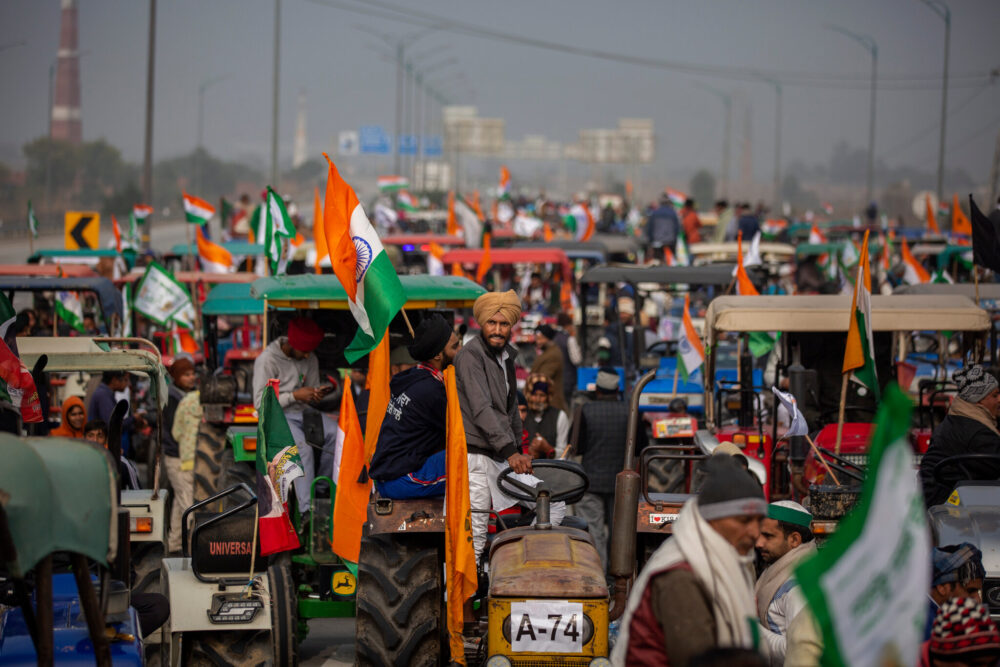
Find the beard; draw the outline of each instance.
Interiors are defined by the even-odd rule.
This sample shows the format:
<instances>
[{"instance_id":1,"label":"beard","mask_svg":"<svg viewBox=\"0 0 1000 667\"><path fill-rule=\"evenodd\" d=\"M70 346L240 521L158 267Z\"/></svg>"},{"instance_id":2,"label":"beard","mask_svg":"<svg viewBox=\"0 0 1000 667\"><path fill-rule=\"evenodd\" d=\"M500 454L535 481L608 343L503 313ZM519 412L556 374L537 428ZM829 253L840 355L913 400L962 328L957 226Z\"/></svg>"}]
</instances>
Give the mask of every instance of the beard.
<instances>
[{"instance_id":1,"label":"beard","mask_svg":"<svg viewBox=\"0 0 1000 667\"><path fill-rule=\"evenodd\" d=\"M498 355L503 351L507 344L509 339L497 334L489 337L483 336L484 340L489 348Z\"/></svg>"}]
</instances>

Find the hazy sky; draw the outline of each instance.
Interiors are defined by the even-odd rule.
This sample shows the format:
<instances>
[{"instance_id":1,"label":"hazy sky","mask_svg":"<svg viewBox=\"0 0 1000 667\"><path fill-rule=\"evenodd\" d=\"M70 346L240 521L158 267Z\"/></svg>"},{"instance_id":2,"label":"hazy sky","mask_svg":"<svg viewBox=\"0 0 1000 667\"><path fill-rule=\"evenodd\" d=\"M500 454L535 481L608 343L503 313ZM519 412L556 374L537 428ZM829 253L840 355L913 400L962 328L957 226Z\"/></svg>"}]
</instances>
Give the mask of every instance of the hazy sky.
<instances>
[{"instance_id":1,"label":"hazy sky","mask_svg":"<svg viewBox=\"0 0 1000 667\"><path fill-rule=\"evenodd\" d=\"M878 42L880 76L915 76L925 90L879 90L875 155L891 164L936 169L944 22L920 0L714 0L682 1L510 0L499 2L444 0L394 0L400 4L502 32L634 56L716 66L848 75L855 89L789 85L784 88L783 161L827 162L838 139L867 147L870 56L860 45L823 27L834 23L871 36ZM614 127L619 117L653 117L660 160L670 170L720 165L724 107L696 82L738 94L734 138L742 126L742 102L751 105L754 171L758 179L768 181L773 164L775 98L773 86L623 64L438 30L420 38L410 50L415 54L447 46L432 62L454 54L461 62L440 74L464 72L471 84L450 84L454 101L477 105L480 115L504 117L508 139L538 133L563 142L574 141L580 128ZM266 163L270 146L273 0L159 0L154 153L157 159L189 152L196 143L198 86L212 77L229 75L205 94L205 146L214 154ZM298 90L307 90L309 154L335 150L336 132L366 124L394 125L395 67L373 48L379 41L356 26L399 36L420 29L411 24L367 16L305 0L282 0L280 155L290 161ZM142 156L148 2L137 0L79 0L84 139L106 138L135 162ZM0 159L10 160L24 142L47 131L47 72L58 48L59 0L3 0L0 6ZM958 81L951 93L949 124L947 166L966 168L978 182L986 181L1000 124L1000 83L971 88ZM1000 69L1000 3L996 0L949 0L952 13L951 76ZM739 154L734 144L733 175L738 175Z\"/></svg>"}]
</instances>

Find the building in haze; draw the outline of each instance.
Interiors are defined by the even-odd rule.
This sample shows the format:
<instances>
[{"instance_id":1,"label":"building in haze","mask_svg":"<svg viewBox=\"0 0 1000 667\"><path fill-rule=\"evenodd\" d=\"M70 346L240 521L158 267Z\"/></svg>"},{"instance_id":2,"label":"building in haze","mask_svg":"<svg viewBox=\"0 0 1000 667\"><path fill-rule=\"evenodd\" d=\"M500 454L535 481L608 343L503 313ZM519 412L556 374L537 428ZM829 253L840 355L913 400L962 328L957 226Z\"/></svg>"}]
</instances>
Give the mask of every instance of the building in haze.
<instances>
[{"instance_id":1,"label":"building in haze","mask_svg":"<svg viewBox=\"0 0 1000 667\"><path fill-rule=\"evenodd\" d=\"M51 138L77 143L82 141L80 68L79 63L77 5L76 0L62 0L60 34L55 81L55 88L51 113Z\"/></svg>"}]
</instances>

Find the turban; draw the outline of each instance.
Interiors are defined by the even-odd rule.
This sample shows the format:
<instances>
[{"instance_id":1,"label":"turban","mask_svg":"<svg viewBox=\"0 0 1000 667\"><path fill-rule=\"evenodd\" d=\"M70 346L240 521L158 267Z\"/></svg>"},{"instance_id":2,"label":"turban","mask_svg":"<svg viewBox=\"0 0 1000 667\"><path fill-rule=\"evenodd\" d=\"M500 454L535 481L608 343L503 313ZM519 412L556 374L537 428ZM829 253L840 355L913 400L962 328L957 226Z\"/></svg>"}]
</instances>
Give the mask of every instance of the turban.
<instances>
[{"instance_id":1,"label":"turban","mask_svg":"<svg viewBox=\"0 0 1000 667\"><path fill-rule=\"evenodd\" d=\"M985 573L982 563L982 552L975 546L967 542L953 546L937 547L932 550L932 585L936 585L956 582L964 584L973 579L985 577ZM964 574L968 577L963 581L959 581L962 568L967 568Z\"/></svg>"},{"instance_id":2,"label":"turban","mask_svg":"<svg viewBox=\"0 0 1000 667\"><path fill-rule=\"evenodd\" d=\"M964 400L973 403L977 403L987 396L994 390L998 388L998 380L980 364L956 371L953 375L959 389L958 396Z\"/></svg>"},{"instance_id":3,"label":"turban","mask_svg":"<svg viewBox=\"0 0 1000 667\"><path fill-rule=\"evenodd\" d=\"M473 315L479 326L483 327L488 320L498 313L513 326L521 318L521 302L514 289L506 292L488 292L478 297L473 306Z\"/></svg>"},{"instance_id":4,"label":"turban","mask_svg":"<svg viewBox=\"0 0 1000 667\"><path fill-rule=\"evenodd\" d=\"M555 339L556 333L553 327L547 324L542 324L536 328L536 333L543 336L550 341Z\"/></svg>"},{"instance_id":5,"label":"turban","mask_svg":"<svg viewBox=\"0 0 1000 667\"><path fill-rule=\"evenodd\" d=\"M288 342L291 347L299 352L310 353L316 349L322 341L324 336L324 332L316 322L304 317L300 317L290 321L288 329Z\"/></svg>"},{"instance_id":6,"label":"turban","mask_svg":"<svg viewBox=\"0 0 1000 667\"><path fill-rule=\"evenodd\" d=\"M416 329L413 342L408 348L411 356L418 361L424 362L434 357L444 349L453 334L451 326L441 315L436 314L421 321Z\"/></svg>"}]
</instances>

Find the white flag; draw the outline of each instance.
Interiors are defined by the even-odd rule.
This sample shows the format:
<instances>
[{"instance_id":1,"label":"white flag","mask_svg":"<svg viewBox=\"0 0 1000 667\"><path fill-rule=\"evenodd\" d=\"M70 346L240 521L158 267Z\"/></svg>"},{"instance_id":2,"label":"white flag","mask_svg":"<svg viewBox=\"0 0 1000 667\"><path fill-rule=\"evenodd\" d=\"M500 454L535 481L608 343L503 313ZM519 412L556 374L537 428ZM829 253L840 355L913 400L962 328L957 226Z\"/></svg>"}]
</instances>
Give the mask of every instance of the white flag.
<instances>
[{"instance_id":1,"label":"white flag","mask_svg":"<svg viewBox=\"0 0 1000 667\"><path fill-rule=\"evenodd\" d=\"M783 437L787 438L791 437L807 435L809 429L806 421L804 417L797 407L797 400L792 394L780 391L776 387L772 386L772 392L789 414L790 424Z\"/></svg>"}]
</instances>

